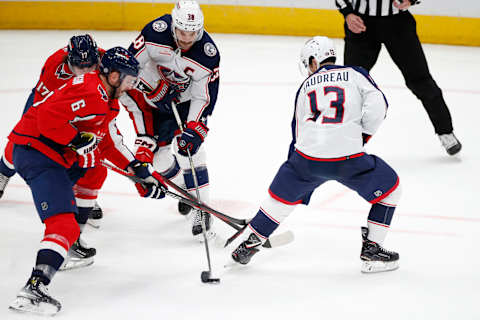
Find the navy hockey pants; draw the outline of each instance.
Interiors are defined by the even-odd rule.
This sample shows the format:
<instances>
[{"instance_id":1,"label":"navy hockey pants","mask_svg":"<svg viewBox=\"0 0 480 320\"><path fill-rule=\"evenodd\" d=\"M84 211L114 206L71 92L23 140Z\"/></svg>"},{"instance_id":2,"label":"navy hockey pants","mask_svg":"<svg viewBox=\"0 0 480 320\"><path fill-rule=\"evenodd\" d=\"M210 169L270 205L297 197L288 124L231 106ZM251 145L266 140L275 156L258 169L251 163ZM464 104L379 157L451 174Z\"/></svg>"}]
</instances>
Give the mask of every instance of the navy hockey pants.
<instances>
[{"instance_id":1,"label":"navy hockey pants","mask_svg":"<svg viewBox=\"0 0 480 320\"><path fill-rule=\"evenodd\" d=\"M288 160L282 164L270 186L270 192L277 200L287 204L309 203L311 193L319 186L325 182L331 180L335 180L351 189L356 191L361 197L371 203L375 203L386 197L398 186L399 180L398 176L394 170L384 161L380 158L374 155L364 154L358 157L337 161L327 161L306 159L296 152L291 152Z\"/></svg>"},{"instance_id":2,"label":"navy hockey pants","mask_svg":"<svg viewBox=\"0 0 480 320\"><path fill-rule=\"evenodd\" d=\"M73 186L79 178L85 174L86 170L75 165L68 169L59 164L37 150L27 146L15 145L13 152L13 161L18 174L24 179L29 186L31 190L36 209L42 221L56 214L70 212L77 214L78 212L73 190Z\"/></svg>"}]
</instances>

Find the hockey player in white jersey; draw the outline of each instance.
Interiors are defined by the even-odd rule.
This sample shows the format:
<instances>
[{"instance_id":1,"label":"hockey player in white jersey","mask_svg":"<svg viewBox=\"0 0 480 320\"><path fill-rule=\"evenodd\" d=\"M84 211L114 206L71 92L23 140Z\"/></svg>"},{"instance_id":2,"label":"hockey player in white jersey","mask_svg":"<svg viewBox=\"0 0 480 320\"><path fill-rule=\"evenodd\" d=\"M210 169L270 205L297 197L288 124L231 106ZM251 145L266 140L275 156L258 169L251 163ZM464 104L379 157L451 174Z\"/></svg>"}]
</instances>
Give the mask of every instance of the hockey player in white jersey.
<instances>
[{"instance_id":1,"label":"hockey player in white jersey","mask_svg":"<svg viewBox=\"0 0 480 320\"><path fill-rule=\"evenodd\" d=\"M385 117L388 105L386 99L366 70L359 67L334 65L336 54L333 43L329 38L317 36L307 41L301 52L301 67L308 76L297 92L295 102L295 112L292 126L293 140L290 147L288 160L281 166L269 188L269 195L262 204L259 210L246 229L233 243L234 250L231 255L234 261L246 265L281 222L300 204L308 204L313 191L328 180L335 180L355 191L363 198L372 204L367 221L367 227L362 227L362 245L360 258L363 262L361 270L365 272L375 272L393 270L398 268L399 253L387 251L382 246L400 195L399 178L393 169L380 158L365 152L364 145L377 130Z\"/></svg>"},{"instance_id":2,"label":"hockey player in white jersey","mask_svg":"<svg viewBox=\"0 0 480 320\"><path fill-rule=\"evenodd\" d=\"M207 119L212 113L216 102L219 84L219 67L220 57L217 47L209 35L204 29L204 21L203 14L197 1L181 1L177 3L170 14L166 14L148 23L128 49L134 53L142 68L137 89L129 92L121 99L121 103L127 108L133 121L137 136L135 143L137 160L153 163L155 169L174 182L187 188L194 195L195 187L187 150L192 156L199 187L201 201L209 202L209 182L205 149L202 143L208 134ZM192 232L195 238L201 235L201 214L196 212L192 216ZM172 109L172 102L176 105L184 127L184 134L180 131ZM187 215L191 208L179 203L179 212ZM206 213L203 217L208 232L210 230L211 218Z\"/></svg>"}]
</instances>

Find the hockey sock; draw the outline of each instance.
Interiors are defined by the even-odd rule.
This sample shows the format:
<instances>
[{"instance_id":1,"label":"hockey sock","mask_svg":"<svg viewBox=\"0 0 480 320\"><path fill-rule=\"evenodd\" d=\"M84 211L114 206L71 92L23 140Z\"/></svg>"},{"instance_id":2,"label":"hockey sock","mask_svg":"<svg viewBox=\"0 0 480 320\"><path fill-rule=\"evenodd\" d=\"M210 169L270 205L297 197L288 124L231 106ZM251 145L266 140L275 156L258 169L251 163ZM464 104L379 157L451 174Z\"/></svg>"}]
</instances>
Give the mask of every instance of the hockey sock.
<instances>
[{"instance_id":1,"label":"hockey sock","mask_svg":"<svg viewBox=\"0 0 480 320\"><path fill-rule=\"evenodd\" d=\"M80 228L80 232L83 232L83 230L88 219L89 215L89 213L93 210L93 206L91 207L78 207L78 212L75 216L75 218Z\"/></svg>"},{"instance_id":2,"label":"hockey sock","mask_svg":"<svg viewBox=\"0 0 480 320\"><path fill-rule=\"evenodd\" d=\"M63 213L47 218L44 222L46 227L43 240L41 241L39 249L37 253L36 264L31 276L40 276L43 280L43 282L46 286L51 280L62 264L70 247L77 239L80 233L79 228L73 213Z\"/></svg>"},{"instance_id":3,"label":"hockey sock","mask_svg":"<svg viewBox=\"0 0 480 320\"><path fill-rule=\"evenodd\" d=\"M400 184L398 184L397 188L385 198L375 204L373 204L369 213L367 224L369 230L368 239L382 245L386 237L396 206L400 199L402 189Z\"/></svg>"},{"instance_id":4,"label":"hockey sock","mask_svg":"<svg viewBox=\"0 0 480 320\"><path fill-rule=\"evenodd\" d=\"M0 160L0 173L10 178L11 177L17 172L14 169L14 168L13 164L10 163L2 156Z\"/></svg>"},{"instance_id":5,"label":"hockey sock","mask_svg":"<svg viewBox=\"0 0 480 320\"><path fill-rule=\"evenodd\" d=\"M395 207L390 207L382 205L377 203L372 206L369 214L367 223L369 231L368 235L368 239L381 245L382 245L385 239L394 213Z\"/></svg>"},{"instance_id":6,"label":"hockey sock","mask_svg":"<svg viewBox=\"0 0 480 320\"><path fill-rule=\"evenodd\" d=\"M204 165L200 167L195 167L195 171L197 179L200 195L202 202L207 202L209 199L209 194L208 190L209 182L208 169ZM186 189L192 194L196 196L195 190L195 186L192 171L189 169L185 170L183 175L185 183Z\"/></svg>"},{"instance_id":7,"label":"hockey sock","mask_svg":"<svg viewBox=\"0 0 480 320\"><path fill-rule=\"evenodd\" d=\"M255 216L250 222L250 226L253 232L259 236L263 243L270 236L284 219L295 209L296 205L288 205L278 201L269 196L268 198L264 200L259 210Z\"/></svg>"}]
</instances>

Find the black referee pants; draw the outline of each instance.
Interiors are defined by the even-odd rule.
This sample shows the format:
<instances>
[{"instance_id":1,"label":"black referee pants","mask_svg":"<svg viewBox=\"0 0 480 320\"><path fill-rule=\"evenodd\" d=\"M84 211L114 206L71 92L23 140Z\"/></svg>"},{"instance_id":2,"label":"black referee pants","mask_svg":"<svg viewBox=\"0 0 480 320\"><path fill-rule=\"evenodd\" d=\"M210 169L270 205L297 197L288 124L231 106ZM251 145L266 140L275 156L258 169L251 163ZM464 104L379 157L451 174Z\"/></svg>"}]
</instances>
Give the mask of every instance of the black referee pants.
<instances>
[{"instance_id":1,"label":"black referee pants","mask_svg":"<svg viewBox=\"0 0 480 320\"><path fill-rule=\"evenodd\" d=\"M364 33L356 34L350 31L345 22L345 41L344 64L361 66L370 71L377 59L383 42L392 59L403 75L407 86L422 103L432 123L437 134L444 134L453 132L451 115L443 98L441 90L431 76L424 53L416 32L416 21L410 12L406 11L392 16L376 17L362 16L367 29Z\"/></svg>"}]
</instances>

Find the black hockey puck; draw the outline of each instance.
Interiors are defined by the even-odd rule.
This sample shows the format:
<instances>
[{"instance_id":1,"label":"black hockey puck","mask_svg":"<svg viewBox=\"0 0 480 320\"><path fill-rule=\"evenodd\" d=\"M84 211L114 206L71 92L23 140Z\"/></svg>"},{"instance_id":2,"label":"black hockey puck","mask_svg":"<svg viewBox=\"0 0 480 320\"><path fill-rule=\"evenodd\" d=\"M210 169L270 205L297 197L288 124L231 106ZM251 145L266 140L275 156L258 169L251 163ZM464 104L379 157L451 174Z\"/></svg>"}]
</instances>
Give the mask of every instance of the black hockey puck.
<instances>
[{"instance_id":1,"label":"black hockey puck","mask_svg":"<svg viewBox=\"0 0 480 320\"><path fill-rule=\"evenodd\" d=\"M211 274L209 271L203 271L201 274L201 281L204 283L209 283L216 284L220 283L220 279L218 278L210 278Z\"/></svg>"}]
</instances>

